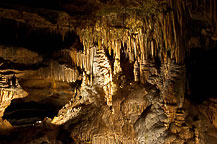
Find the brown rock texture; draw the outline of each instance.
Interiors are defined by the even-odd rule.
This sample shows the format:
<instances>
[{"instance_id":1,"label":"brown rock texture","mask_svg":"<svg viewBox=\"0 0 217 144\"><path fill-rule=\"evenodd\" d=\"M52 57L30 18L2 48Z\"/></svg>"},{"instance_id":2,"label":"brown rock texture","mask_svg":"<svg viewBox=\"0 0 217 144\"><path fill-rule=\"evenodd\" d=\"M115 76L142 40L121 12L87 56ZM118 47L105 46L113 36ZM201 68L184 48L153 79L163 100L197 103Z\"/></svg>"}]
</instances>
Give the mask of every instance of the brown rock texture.
<instances>
[{"instance_id":1,"label":"brown rock texture","mask_svg":"<svg viewBox=\"0 0 217 144\"><path fill-rule=\"evenodd\" d=\"M217 80L215 59L217 55L216 48L217 26L216 1L194 0L79 0L30 1L2 0L0 4L0 143L7 144L40 144L44 143L59 144L159 144L217 144L217 97L215 93L215 80Z\"/></svg>"}]
</instances>

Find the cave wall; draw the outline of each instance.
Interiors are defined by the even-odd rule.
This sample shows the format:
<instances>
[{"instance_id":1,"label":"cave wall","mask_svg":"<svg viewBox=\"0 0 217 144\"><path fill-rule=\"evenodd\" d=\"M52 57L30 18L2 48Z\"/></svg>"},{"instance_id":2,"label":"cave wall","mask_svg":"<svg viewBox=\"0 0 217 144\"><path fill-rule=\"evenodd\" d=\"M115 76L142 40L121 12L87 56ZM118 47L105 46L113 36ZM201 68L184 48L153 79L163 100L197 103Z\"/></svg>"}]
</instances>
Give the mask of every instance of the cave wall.
<instances>
[{"instance_id":1,"label":"cave wall","mask_svg":"<svg viewBox=\"0 0 217 144\"><path fill-rule=\"evenodd\" d=\"M51 2L34 1L30 2L24 1L5 0L0 3L0 86L1 91L0 104L0 133L1 143L55 143L91 143L95 144L110 143L136 144L151 143L194 143L202 144L208 143L213 144L217 142L217 119L216 115L217 109L217 100L214 92L215 86L210 83L210 79L215 80L215 65L217 29L216 1L192 0L168 0L164 1L158 0L133 1L123 0L95 0L69 1L58 0Z\"/></svg>"}]
</instances>

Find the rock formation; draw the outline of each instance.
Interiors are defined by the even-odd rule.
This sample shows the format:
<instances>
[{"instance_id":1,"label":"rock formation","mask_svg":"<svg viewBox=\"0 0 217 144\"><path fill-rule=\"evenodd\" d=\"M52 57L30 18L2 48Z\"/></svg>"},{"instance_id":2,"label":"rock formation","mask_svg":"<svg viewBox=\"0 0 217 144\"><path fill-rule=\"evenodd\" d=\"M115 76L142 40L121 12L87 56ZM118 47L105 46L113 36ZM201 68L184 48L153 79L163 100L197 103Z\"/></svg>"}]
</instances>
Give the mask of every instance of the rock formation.
<instances>
[{"instance_id":1,"label":"rock formation","mask_svg":"<svg viewBox=\"0 0 217 144\"><path fill-rule=\"evenodd\" d=\"M0 143L7 144L27 143L34 144L50 143L65 144L145 144L158 143L167 144L217 144L217 97L215 93L216 67L215 58L217 54L217 2L213 0L92 0L49 0L45 1L39 0L19 0L1 0L0 5Z\"/></svg>"}]
</instances>

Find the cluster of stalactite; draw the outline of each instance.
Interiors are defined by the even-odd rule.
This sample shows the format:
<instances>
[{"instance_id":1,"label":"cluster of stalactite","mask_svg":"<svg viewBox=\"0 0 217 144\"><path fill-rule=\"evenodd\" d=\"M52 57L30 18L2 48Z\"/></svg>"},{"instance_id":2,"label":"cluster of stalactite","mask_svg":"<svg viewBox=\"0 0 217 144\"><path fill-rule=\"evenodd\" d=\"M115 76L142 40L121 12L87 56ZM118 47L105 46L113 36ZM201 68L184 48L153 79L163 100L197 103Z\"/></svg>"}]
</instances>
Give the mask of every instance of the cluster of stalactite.
<instances>
[{"instance_id":1,"label":"cluster of stalactite","mask_svg":"<svg viewBox=\"0 0 217 144\"><path fill-rule=\"evenodd\" d=\"M168 59L174 59L178 63L182 63L185 57L185 51L187 49L183 43L183 37L185 37L184 27L185 23L184 10L186 7L185 3L181 1L175 1L171 0L167 5L167 9L172 8L168 11L164 10L151 17L139 16L135 14L125 14L129 17L122 17L123 13L110 13L106 15L97 17L95 24L87 24L80 27L71 27L76 32L80 39L80 41L83 45L83 51L76 50L76 48L61 51L64 56L70 56L73 65L80 68L83 72L83 77L88 84L93 85L93 78L97 79L99 85L103 87L107 100L107 104L111 106L112 104L112 97L115 93L115 85L113 82L113 77L122 71L121 64L121 57L123 56L129 60L129 62L133 64L134 68L133 72L135 81L140 81L144 84L148 78L147 65L150 61L158 59L163 63L167 63ZM65 72L61 72L62 77L58 76L57 80L61 80L68 81ZM111 15L115 16L116 25L111 22ZM113 59L112 61L108 60L107 56ZM77 78L73 78L70 82L75 81ZM101 68L103 74L99 75ZM74 76L74 72L68 72ZM59 70L56 67L54 71ZM55 74L53 71L50 75ZM66 25L70 26L70 22ZM104 67L106 67L104 72L103 70ZM101 64L101 60L104 62Z\"/></svg>"},{"instance_id":2,"label":"cluster of stalactite","mask_svg":"<svg viewBox=\"0 0 217 144\"><path fill-rule=\"evenodd\" d=\"M37 74L43 78L49 79L52 80L61 81L65 81L69 83L71 82L75 82L76 80L81 79L81 77L77 69L74 68L70 68L65 65L61 65L55 62L51 62L49 66L49 67L39 69L39 73Z\"/></svg>"},{"instance_id":3,"label":"cluster of stalactite","mask_svg":"<svg viewBox=\"0 0 217 144\"><path fill-rule=\"evenodd\" d=\"M65 50L61 51L62 55L66 57L67 56L71 57L70 58L71 64L75 66L76 67L78 67L85 72L85 75L91 76L89 80L92 81L93 71L93 65L94 57L96 54L96 48L94 47L91 48L86 51L87 52L78 51L74 49L70 50Z\"/></svg>"},{"instance_id":4,"label":"cluster of stalactite","mask_svg":"<svg viewBox=\"0 0 217 144\"><path fill-rule=\"evenodd\" d=\"M103 49L108 52L108 57L113 57L114 61L114 66L113 70L114 74L121 72L121 68L120 63L121 59L121 55L125 55L129 60L130 63L134 63L134 73L135 81L139 81L141 79L145 79L143 75L145 65L149 59L150 60L160 59L161 62L167 62L167 58L175 59L176 63L182 63L184 59L186 47L183 43L183 37L185 37L184 26L185 18L183 12L186 7L184 2L170 1L169 7L177 10L164 11L152 17L141 17L134 15L132 15L127 18L123 19L122 26L117 25L111 26L109 19L110 15L101 17L99 19L94 26L87 26L84 28L77 28L76 31L80 38L80 40L83 44L84 48L83 54L88 58L83 58L83 61L88 60L84 66L88 73L93 68L91 68L94 56L93 55L93 47L97 47L97 49ZM81 65L80 58L84 57L80 54L76 54L81 56L72 56L78 65Z\"/></svg>"},{"instance_id":5,"label":"cluster of stalactite","mask_svg":"<svg viewBox=\"0 0 217 144\"><path fill-rule=\"evenodd\" d=\"M70 50L64 50L62 51L62 55L67 56L69 55L72 62L71 64L75 66L75 67L79 67L83 72L83 84L90 85L97 85L102 87L100 88L103 88L108 105L112 105L112 96L115 92L115 86L112 82L112 71L111 64L106 54L104 49L97 49L97 47L93 46L93 47L86 49L82 52L83 51L78 51L74 49Z\"/></svg>"}]
</instances>

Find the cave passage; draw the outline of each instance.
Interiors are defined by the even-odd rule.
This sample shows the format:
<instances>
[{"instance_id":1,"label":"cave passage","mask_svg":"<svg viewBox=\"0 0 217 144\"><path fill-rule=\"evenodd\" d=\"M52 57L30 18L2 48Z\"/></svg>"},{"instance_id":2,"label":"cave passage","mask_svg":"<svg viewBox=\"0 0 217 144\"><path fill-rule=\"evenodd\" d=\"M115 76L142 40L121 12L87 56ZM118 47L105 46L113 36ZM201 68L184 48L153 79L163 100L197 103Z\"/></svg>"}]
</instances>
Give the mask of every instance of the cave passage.
<instances>
[{"instance_id":1,"label":"cave passage","mask_svg":"<svg viewBox=\"0 0 217 144\"><path fill-rule=\"evenodd\" d=\"M217 80L217 75L216 77L217 71L217 67L216 63L217 51L215 50L211 50L207 51L194 48L196 49L192 49L191 53L191 57L189 62L187 64L187 73L189 85L189 98L193 103L197 103L199 104L206 100L210 98L216 98L216 86L215 84Z\"/></svg>"},{"instance_id":2,"label":"cave passage","mask_svg":"<svg viewBox=\"0 0 217 144\"><path fill-rule=\"evenodd\" d=\"M52 118L56 115L57 115L59 109L58 107L51 104L52 103L45 104L37 102L23 102L25 103L16 102L16 100L13 100L11 104L6 110L3 118L8 120L13 126L20 126L31 125L35 123L37 121L41 121L46 117Z\"/></svg>"}]
</instances>

